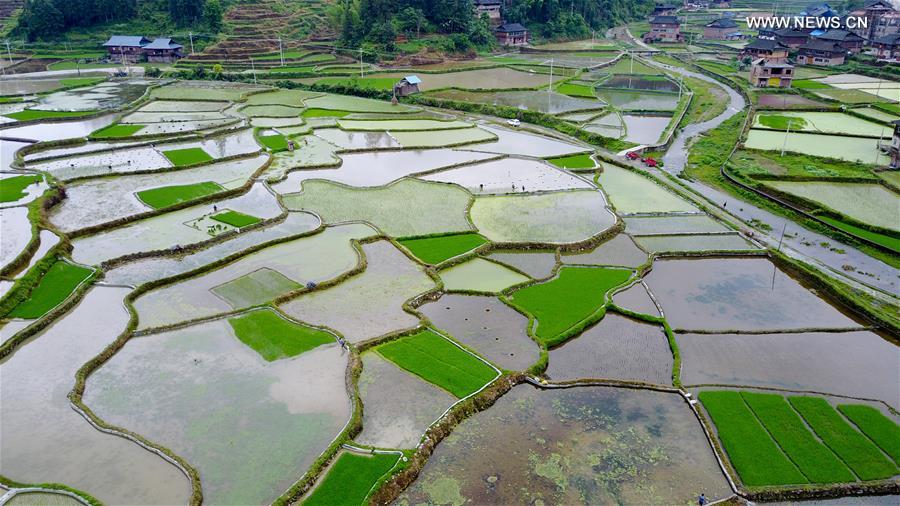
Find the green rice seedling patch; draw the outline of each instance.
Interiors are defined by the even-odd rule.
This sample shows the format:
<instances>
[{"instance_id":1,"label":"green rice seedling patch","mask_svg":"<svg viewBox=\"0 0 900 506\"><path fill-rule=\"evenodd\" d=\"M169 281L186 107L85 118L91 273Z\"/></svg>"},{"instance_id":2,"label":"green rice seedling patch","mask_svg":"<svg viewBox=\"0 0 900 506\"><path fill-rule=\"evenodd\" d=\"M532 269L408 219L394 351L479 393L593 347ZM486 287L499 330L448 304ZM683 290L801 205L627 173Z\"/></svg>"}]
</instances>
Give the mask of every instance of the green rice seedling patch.
<instances>
[{"instance_id":1,"label":"green rice seedling patch","mask_svg":"<svg viewBox=\"0 0 900 506\"><path fill-rule=\"evenodd\" d=\"M326 77L315 82L321 84L332 86L343 86L364 89L371 89L385 91L391 91L397 79L393 77Z\"/></svg>"},{"instance_id":2,"label":"green rice seedling patch","mask_svg":"<svg viewBox=\"0 0 900 506\"><path fill-rule=\"evenodd\" d=\"M305 118L324 117L343 117L353 113L349 111L338 110L334 110L318 108L307 108L302 112L301 116Z\"/></svg>"},{"instance_id":3,"label":"green rice seedling patch","mask_svg":"<svg viewBox=\"0 0 900 506\"><path fill-rule=\"evenodd\" d=\"M211 288L210 291L226 301L235 309L244 308L268 302L280 295L299 289L303 286L275 270L267 267L263 267L245 275Z\"/></svg>"},{"instance_id":4,"label":"green rice seedling patch","mask_svg":"<svg viewBox=\"0 0 900 506\"><path fill-rule=\"evenodd\" d=\"M786 130L789 128L792 130L805 130L807 126L807 122L802 117L794 117L775 114L761 114L757 116L757 122L766 127L778 130Z\"/></svg>"},{"instance_id":5,"label":"green rice seedling patch","mask_svg":"<svg viewBox=\"0 0 900 506\"><path fill-rule=\"evenodd\" d=\"M246 116L251 117L297 117L301 112L299 105L295 107L278 104L262 104L260 105L249 105L241 109L240 112Z\"/></svg>"},{"instance_id":6,"label":"green rice seedling patch","mask_svg":"<svg viewBox=\"0 0 900 506\"><path fill-rule=\"evenodd\" d=\"M824 399L805 396L788 397L791 405L795 408L824 443L835 453L863 480L872 480L889 478L897 474L897 466L886 457L881 452L870 440L856 430Z\"/></svg>"},{"instance_id":7,"label":"green rice seedling patch","mask_svg":"<svg viewBox=\"0 0 900 506\"><path fill-rule=\"evenodd\" d=\"M807 79L800 79L798 80L794 80L792 84L792 88L805 89L828 89L833 87L829 85L820 81Z\"/></svg>"},{"instance_id":8,"label":"green rice seedling patch","mask_svg":"<svg viewBox=\"0 0 900 506\"><path fill-rule=\"evenodd\" d=\"M376 112L397 113L408 112L415 109L408 106L402 105L394 105L389 102L342 95L329 95L331 94L304 100L305 105L311 108L330 109L357 112Z\"/></svg>"},{"instance_id":9,"label":"green rice seedling patch","mask_svg":"<svg viewBox=\"0 0 900 506\"><path fill-rule=\"evenodd\" d=\"M872 105L874 108L882 110L895 115L900 115L900 104L886 103L877 103Z\"/></svg>"},{"instance_id":10,"label":"green rice seedling patch","mask_svg":"<svg viewBox=\"0 0 900 506\"><path fill-rule=\"evenodd\" d=\"M886 247L896 252L900 252L900 238L890 236L862 228L839 220L828 216L820 215L818 218L837 228L858 236L862 237Z\"/></svg>"},{"instance_id":11,"label":"green rice seedling patch","mask_svg":"<svg viewBox=\"0 0 900 506\"><path fill-rule=\"evenodd\" d=\"M384 344L376 348L377 352L400 367L421 378L446 390L459 398L463 398L479 390L498 375L497 371L479 359L455 345L448 340L428 328L414 334Z\"/></svg>"},{"instance_id":12,"label":"green rice seedling patch","mask_svg":"<svg viewBox=\"0 0 900 506\"><path fill-rule=\"evenodd\" d=\"M270 362L278 359L296 356L322 345L336 342L334 336L322 330L292 322L282 317L273 310L258 310L227 320L231 326L239 340L260 354L265 360Z\"/></svg>"},{"instance_id":13,"label":"green rice seedling patch","mask_svg":"<svg viewBox=\"0 0 900 506\"><path fill-rule=\"evenodd\" d=\"M817 440L807 428L798 414L792 409L783 396L775 394L740 392L743 398L776 442L807 478L813 483L834 483L855 481L855 476L827 447Z\"/></svg>"},{"instance_id":14,"label":"green rice seedling patch","mask_svg":"<svg viewBox=\"0 0 900 506\"><path fill-rule=\"evenodd\" d=\"M278 61L282 58L289 59L302 59L311 54L311 51L301 50L289 51L285 51L275 54L252 56L249 58L256 61Z\"/></svg>"},{"instance_id":15,"label":"green rice seedling patch","mask_svg":"<svg viewBox=\"0 0 900 506\"><path fill-rule=\"evenodd\" d=\"M163 151L162 153L174 166L186 166L210 161L214 158L201 148L196 147L194 148L188 148Z\"/></svg>"},{"instance_id":16,"label":"green rice seedling patch","mask_svg":"<svg viewBox=\"0 0 900 506\"><path fill-rule=\"evenodd\" d=\"M383 476L387 475L399 461L399 454L377 454L365 455L349 452L342 452L321 482L315 487L310 495L301 503L306 506L353 505L361 505L366 504L366 500L370 492Z\"/></svg>"},{"instance_id":17,"label":"green rice seedling patch","mask_svg":"<svg viewBox=\"0 0 900 506\"><path fill-rule=\"evenodd\" d=\"M808 483L803 475L778 448L773 440L753 414L742 398L740 393L735 391L704 391L699 394L699 399L710 415L716 427L718 436L732 464L745 484L749 486L788 485Z\"/></svg>"},{"instance_id":18,"label":"green rice seedling patch","mask_svg":"<svg viewBox=\"0 0 900 506\"><path fill-rule=\"evenodd\" d=\"M63 118L74 118L93 114L97 111L58 111L31 109L26 109L21 111L11 113L4 115L7 117L19 121L24 121L44 119Z\"/></svg>"},{"instance_id":19,"label":"green rice seedling patch","mask_svg":"<svg viewBox=\"0 0 900 506\"><path fill-rule=\"evenodd\" d=\"M75 289L81 283L92 274L92 270L87 268L71 264L60 260L53 264L32 291L28 298L20 303L9 313L10 317L29 319L39 318L65 300Z\"/></svg>"},{"instance_id":20,"label":"green rice seedling patch","mask_svg":"<svg viewBox=\"0 0 900 506\"><path fill-rule=\"evenodd\" d=\"M461 255L478 247L488 242L486 238L476 233L462 233L430 237L414 238L402 238L397 241L424 263L435 265L454 257Z\"/></svg>"},{"instance_id":21,"label":"green rice seedling patch","mask_svg":"<svg viewBox=\"0 0 900 506\"><path fill-rule=\"evenodd\" d=\"M593 316L606 304L607 294L610 290L627 282L632 277L632 271L627 269L580 267L571 267L567 266L560 269L557 277L547 282L526 287L515 292L509 298L511 305L532 316L537 320L534 332L538 339L549 345L556 344L565 337L565 332Z\"/></svg>"},{"instance_id":22,"label":"green rice seedling patch","mask_svg":"<svg viewBox=\"0 0 900 506\"><path fill-rule=\"evenodd\" d=\"M60 83L62 87L70 88L88 86L98 84L105 81L107 79L104 77L87 77L85 78L71 78L61 79ZM34 58L39 58L37 57L31 57Z\"/></svg>"},{"instance_id":23,"label":"green rice seedling patch","mask_svg":"<svg viewBox=\"0 0 900 506\"><path fill-rule=\"evenodd\" d=\"M12 202L18 200L26 195L25 188L42 180L42 177L37 175L23 175L0 179L0 202Z\"/></svg>"},{"instance_id":24,"label":"green rice seedling patch","mask_svg":"<svg viewBox=\"0 0 900 506\"><path fill-rule=\"evenodd\" d=\"M102 128L90 134L90 137L98 139L129 137L146 127L145 125L133 124L114 124L103 128Z\"/></svg>"},{"instance_id":25,"label":"green rice seedling patch","mask_svg":"<svg viewBox=\"0 0 900 506\"><path fill-rule=\"evenodd\" d=\"M247 226L257 223L262 220L254 216L231 210L226 210L213 215L210 217L211 219L237 228L241 228Z\"/></svg>"},{"instance_id":26,"label":"green rice seedling patch","mask_svg":"<svg viewBox=\"0 0 900 506\"><path fill-rule=\"evenodd\" d=\"M260 136L259 139L262 144L268 148L274 151L282 151L287 150L288 144L287 138L283 135L279 134L274 134L272 135L268 135Z\"/></svg>"},{"instance_id":27,"label":"green rice seedling patch","mask_svg":"<svg viewBox=\"0 0 900 506\"><path fill-rule=\"evenodd\" d=\"M155 209L159 209L171 206L179 203L193 200L204 196L213 194L224 190L224 188L217 183L210 181L191 184L167 186L145 190L136 193L137 197L145 204Z\"/></svg>"},{"instance_id":28,"label":"green rice seedling patch","mask_svg":"<svg viewBox=\"0 0 900 506\"><path fill-rule=\"evenodd\" d=\"M578 84L564 83L556 86L556 91L569 96L579 97L596 98L593 87Z\"/></svg>"},{"instance_id":29,"label":"green rice seedling patch","mask_svg":"<svg viewBox=\"0 0 900 506\"><path fill-rule=\"evenodd\" d=\"M573 155L547 159L549 162L558 167L565 169L576 169L595 168L596 163L589 153Z\"/></svg>"},{"instance_id":30,"label":"green rice seedling patch","mask_svg":"<svg viewBox=\"0 0 900 506\"><path fill-rule=\"evenodd\" d=\"M294 107L303 107L303 100L323 95L323 93L303 90L290 90L281 89L274 91L268 91L261 93L255 93L247 97L246 105L280 105Z\"/></svg>"},{"instance_id":31,"label":"green rice seedling patch","mask_svg":"<svg viewBox=\"0 0 900 506\"><path fill-rule=\"evenodd\" d=\"M900 426L884 415L873 406L855 405L838 405L838 409L841 413L855 424L858 428L895 461L895 463L900 464Z\"/></svg>"}]
</instances>

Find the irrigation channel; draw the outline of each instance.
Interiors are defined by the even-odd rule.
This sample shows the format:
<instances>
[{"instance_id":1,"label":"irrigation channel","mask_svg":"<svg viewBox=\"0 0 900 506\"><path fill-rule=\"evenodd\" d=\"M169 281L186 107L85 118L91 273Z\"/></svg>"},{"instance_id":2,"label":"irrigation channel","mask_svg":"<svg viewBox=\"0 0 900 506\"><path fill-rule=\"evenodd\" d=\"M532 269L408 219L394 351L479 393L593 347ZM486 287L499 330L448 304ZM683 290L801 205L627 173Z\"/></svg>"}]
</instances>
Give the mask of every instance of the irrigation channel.
<instances>
[{"instance_id":1,"label":"irrigation channel","mask_svg":"<svg viewBox=\"0 0 900 506\"><path fill-rule=\"evenodd\" d=\"M746 222L757 220L771 226L771 233L755 229L756 238L774 247L781 245L781 250L794 258L814 263L857 287L867 287L865 291L891 303L897 303L896 293L900 291L896 269L862 252L850 245L802 227L786 218L779 216L696 180L680 179L685 185L717 205L719 216L728 215ZM652 65L677 73L714 84L728 93L730 100L728 108L720 115L707 121L690 125L678 132L669 149L662 159L665 171L678 177L684 169L687 162L690 139L715 128L744 109L747 105L743 97L733 89L706 75L669 65L648 61ZM842 268L848 264L856 268L853 272ZM842 249L842 253L833 252L832 247Z\"/></svg>"}]
</instances>

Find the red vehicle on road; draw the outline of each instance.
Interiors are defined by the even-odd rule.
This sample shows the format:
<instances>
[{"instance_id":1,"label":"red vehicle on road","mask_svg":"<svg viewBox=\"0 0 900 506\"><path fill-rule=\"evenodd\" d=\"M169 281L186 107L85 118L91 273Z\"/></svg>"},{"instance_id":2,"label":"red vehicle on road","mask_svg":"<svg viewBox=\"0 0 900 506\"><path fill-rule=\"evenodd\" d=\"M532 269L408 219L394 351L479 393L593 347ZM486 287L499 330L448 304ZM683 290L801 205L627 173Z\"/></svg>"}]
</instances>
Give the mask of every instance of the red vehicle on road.
<instances>
[{"instance_id":1,"label":"red vehicle on road","mask_svg":"<svg viewBox=\"0 0 900 506\"><path fill-rule=\"evenodd\" d=\"M643 163L649 167L653 167L654 168L658 166L658 163L656 159L649 157L642 159Z\"/></svg>"},{"instance_id":2,"label":"red vehicle on road","mask_svg":"<svg viewBox=\"0 0 900 506\"><path fill-rule=\"evenodd\" d=\"M637 152L633 151L631 151L626 153L626 158L630 160L636 160L640 158L640 156Z\"/></svg>"}]
</instances>

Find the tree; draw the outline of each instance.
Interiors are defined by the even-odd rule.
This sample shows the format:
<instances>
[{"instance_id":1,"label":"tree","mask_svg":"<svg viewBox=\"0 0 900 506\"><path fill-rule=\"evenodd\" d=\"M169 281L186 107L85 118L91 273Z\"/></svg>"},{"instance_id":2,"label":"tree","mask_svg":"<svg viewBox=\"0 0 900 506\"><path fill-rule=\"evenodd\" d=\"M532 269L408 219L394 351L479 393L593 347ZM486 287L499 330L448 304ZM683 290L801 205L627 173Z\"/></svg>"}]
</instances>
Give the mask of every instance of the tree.
<instances>
[{"instance_id":1,"label":"tree","mask_svg":"<svg viewBox=\"0 0 900 506\"><path fill-rule=\"evenodd\" d=\"M203 13L204 4L203 0L169 0L169 13L173 22L179 25L185 25L195 23L200 20Z\"/></svg>"},{"instance_id":2,"label":"tree","mask_svg":"<svg viewBox=\"0 0 900 506\"><path fill-rule=\"evenodd\" d=\"M489 18L487 13L482 13L479 19L472 23L469 32L469 38L471 42L480 48L490 48L494 46L496 42L492 32Z\"/></svg>"},{"instance_id":3,"label":"tree","mask_svg":"<svg viewBox=\"0 0 900 506\"><path fill-rule=\"evenodd\" d=\"M28 0L24 7L20 21L24 25L27 38L32 41L37 38L52 37L56 36L65 28L63 15L60 11L54 4L52 0Z\"/></svg>"},{"instance_id":4,"label":"tree","mask_svg":"<svg viewBox=\"0 0 900 506\"><path fill-rule=\"evenodd\" d=\"M203 21L210 29L214 33L221 31L222 27L223 9L219 0L206 0L203 6Z\"/></svg>"}]
</instances>

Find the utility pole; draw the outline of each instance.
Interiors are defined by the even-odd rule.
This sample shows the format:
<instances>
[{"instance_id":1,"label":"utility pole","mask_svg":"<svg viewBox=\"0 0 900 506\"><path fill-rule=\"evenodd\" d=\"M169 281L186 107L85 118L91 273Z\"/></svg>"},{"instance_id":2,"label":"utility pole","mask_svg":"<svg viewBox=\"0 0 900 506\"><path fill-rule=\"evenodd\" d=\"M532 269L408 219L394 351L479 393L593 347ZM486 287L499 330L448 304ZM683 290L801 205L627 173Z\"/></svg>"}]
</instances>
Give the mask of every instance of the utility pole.
<instances>
[{"instance_id":1,"label":"utility pole","mask_svg":"<svg viewBox=\"0 0 900 506\"><path fill-rule=\"evenodd\" d=\"M780 157L784 155L789 134L792 121L793 120L789 119L782 147Z\"/></svg>"},{"instance_id":2,"label":"utility pole","mask_svg":"<svg viewBox=\"0 0 900 506\"><path fill-rule=\"evenodd\" d=\"M190 45L191 49L191 54L195 54L194 53L193 35L192 32L189 32Z\"/></svg>"},{"instance_id":3,"label":"utility pole","mask_svg":"<svg viewBox=\"0 0 900 506\"><path fill-rule=\"evenodd\" d=\"M360 74L360 78L364 77L363 76L363 62L362 60L363 50L361 46L359 49L359 56Z\"/></svg>"},{"instance_id":4,"label":"utility pole","mask_svg":"<svg viewBox=\"0 0 900 506\"><path fill-rule=\"evenodd\" d=\"M282 39L280 36L278 40L279 42L279 49L280 55L281 67L285 67L283 49Z\"/></svg>"},{"instance_id":5,"label":"utility pole","mask_svg":"<svg viewBox=\"0 0 900 506\"><path fill-rule=\"evenodd\" d=\"M884 127L883 127L880 134L879 140L876 146L874 159L873 164L877 165L878 161L878 157L881 147L884 135Z\"/></svg>"},{"instance_id":6,"label":"utility pole","mask_svg":"<svg viewBox=\"0 0 900 506\"><path fill-rule=\"evenodd\" d=\"M257 76L255 70L255 64L253 58L251 57L250 59L251 63L252 71L254 82L254 84L257 84Z\"/></svg>"},{"instance_id":7,"label":"utility pole","mask_svg":"<svg viewBox=\"0 0 900 506\"><path fill-rule=\"evenodd\" d=\"M631 57L630 70L630 74L633 74L634 60L634 54L633 50L629 52Z\"/></svg>"},{"instance_id":8,"label":"utility pole","mask_svg":"<svg viewBox=\"0 0 900 506\"><path fill-rule=\"evenodd\" d=\"M10 45L9 39L5 40L6 50L7 48L8 58L11 65L13 61L11 54Z\"/></svg>"},{"instance_id":9,"label":"utility pole","mask_svg":"<svg viewBox=\"0 0 900 506\"><path fill-rule=\"evenodd\" d=\"M553 85L553 60L551 57L550 62L550 81L548 89L548 94L552 91Z\"/></svg>"}]
</instances>

